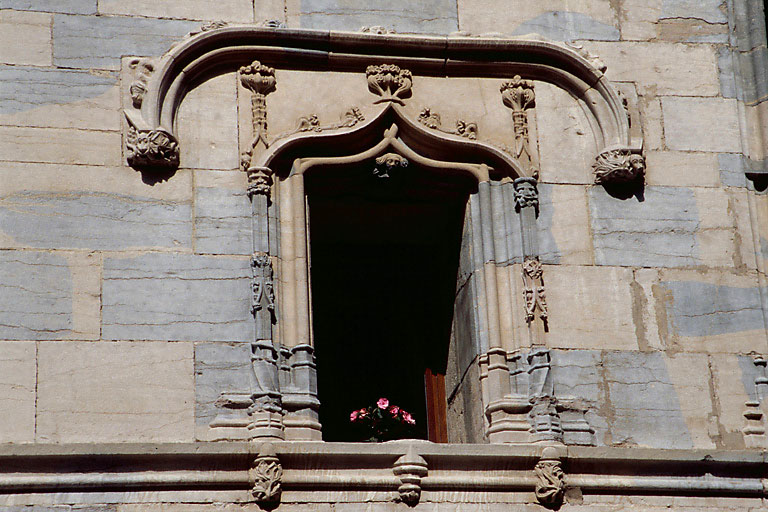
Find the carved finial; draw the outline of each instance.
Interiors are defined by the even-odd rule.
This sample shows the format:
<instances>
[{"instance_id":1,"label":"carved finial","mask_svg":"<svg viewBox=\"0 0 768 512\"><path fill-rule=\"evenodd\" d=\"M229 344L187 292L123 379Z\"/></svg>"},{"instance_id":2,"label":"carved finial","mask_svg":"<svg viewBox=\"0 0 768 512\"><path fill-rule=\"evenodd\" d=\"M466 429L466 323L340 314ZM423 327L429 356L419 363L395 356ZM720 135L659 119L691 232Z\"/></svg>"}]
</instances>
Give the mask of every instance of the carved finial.
<instances>
[{"instance_id":1,"label":"carved finial","mask_svg":"<svg viewBox=\"0 0 768 512\"><path fill-rule=\"evenodd\" d=\"M239 69L240 78L242 85L250 90L255 94L266 95L276 90L276 85L275 72L274 68L263 65L258 61L254 61L251 65L244 66Z\"/></svg>"},{"instance_id":2,"label":"carved finial","mask_svg":"<svg viewBox=\"0 0 768 512\"><path fill-rule=\"evenodd\" d=\"M645 162L643 156L639 154L633 154L629 149L615 149L605 151L599 154L592 166L594 172L596 184L615 184L632 182L643 178L645 171Z\"/></svg>"},{"instance_id":3,"label":"carved finial","mask_svg":"<svg viewBox=\"0 0 768 512\"><path fill-rule=\"evenodd\" d=\"M529 80L523 80L519 75L515 75L511 81L505 82L501 85L500 90L504 104L509 108L515 111L523 111L533 106L535 100L534 83Z\"/></svg>"},{"instance_id":4,"label":"carved finial","mask_svg":"<svg viewBox=\"0 0 768 512\"><path fill-rule=\"evenodd\" d=\"M415 453L414 446L410 445L405 455L402 456L395 462L393 470L394 474L399 477L401 484L398 489L400 496L400 500L410 506L414 506L419 502L421 490L421 479L427 476L428 470L427 462L419 455Z\"/></svg>"},{"instance_id":5,"label":"carved finial","mask_svg":"<svg viewBox=\"0 0 768 512\"><path fill-rule=\"evenodd\" d=\"M129 165L135 167L176 168L179 163L179 153L178 144L173 135L163 129L147 130L138 130L129 120L126 141L126 154Z\"/></svg>"},{"instance_id":6,"label":"carved finial","mask_svg":"<svg viewBox=\"0 0 768 512\"><path fill-rule=\"evenodd\" d=\"M408 160L401 156L395 153L388 153L376 158L375 163L376 164L373 171L374 176L381 178L388 178L395 168L406 168L409 164Z\"/></svg>"},{"instance_id":7,"label":"carved finial","mask_svg":"<svg viewBox=\"0 0 768 512\"><path fill-rule=\"evenodd\" d=\"M249 477L252 487L251 493L257 502L263 505L269 505L279 502L282 489L281 482L283 471L282 467L273 447L270 443L265 443L261 445L258 454L254 460L249 471Z\"/></svg>"},{"instance_id":8,"label":"carved finial","mask_svg":"<svg viewBox=\"0 0 768 512\"><path fill-rule=\"evenodd\" d=\"M565 485L561 461L556 448L550 446L543 449L541 457L534 469L534 471L538 480L535 489L535 494L537 499L542 505L553 508L558 506L562 501Z\"/></svg>"},{"instance_id":9,"label":"carved finial","mask_svg":"<svg viewBox=\"0 0 768 512\"><path fill-rule=\"evenodd\" d=\"M412 75L410 71L393 64L384 64L380 65L372 65L367 67L366 74L368 82L368 87L371 92L383 97L373 103L380 103L390 101L404 105L403 98L409 97L412 85Z\"/></svg>"},{"instance_id":10,"label":"carved finial","mask_svg":"<svg viewBox=\"0 0 768 512\"><path fill-rule=\"evenodd\" d=\"M514 180L513 185L515 193L515 208L518 213L524 208L533 207L537 217L539 212L539 204L538 191L536 185L536 180L532 178L522 177Z\"/></svg>"}]
</instances>

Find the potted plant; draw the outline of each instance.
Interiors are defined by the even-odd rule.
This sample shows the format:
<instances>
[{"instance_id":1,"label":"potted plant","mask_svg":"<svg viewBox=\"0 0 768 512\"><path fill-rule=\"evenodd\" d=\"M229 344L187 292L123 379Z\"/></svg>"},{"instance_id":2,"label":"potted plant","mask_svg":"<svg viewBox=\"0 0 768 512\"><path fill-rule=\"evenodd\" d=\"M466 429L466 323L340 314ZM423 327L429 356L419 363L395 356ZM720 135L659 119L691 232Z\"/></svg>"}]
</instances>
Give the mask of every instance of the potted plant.
<instances>
[{"instance_id":1,"label":"potted plant","mask_svg":"<svg viewBox=\"0 0 768 512\"><path fill-rule=\"evenodd\" d=\"M388 399L382 397L372 406L352 411L350 415L350 422L356 426L361 433L361 438L368 442L379 442L413 437L415 421L410 413L396 405L390 403Z\"/></svg>"}]
</instances>

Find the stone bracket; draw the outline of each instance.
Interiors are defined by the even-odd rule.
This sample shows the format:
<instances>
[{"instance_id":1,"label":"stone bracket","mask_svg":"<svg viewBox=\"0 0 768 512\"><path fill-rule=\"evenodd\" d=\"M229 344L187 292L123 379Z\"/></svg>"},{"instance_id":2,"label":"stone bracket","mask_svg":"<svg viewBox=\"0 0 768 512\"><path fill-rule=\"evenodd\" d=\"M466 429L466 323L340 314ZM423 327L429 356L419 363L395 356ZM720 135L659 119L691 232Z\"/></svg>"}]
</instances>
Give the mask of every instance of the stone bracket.
<instances>
[{"instance_id":1,"label":"stone bracket","mask_svg":"<svg viewBox=\"0 0 768 512\"><path fill-rule=\"evenodd\" d=\"M422 478L426 477L428 472L428 465L424 458L416 453L412 443L408 448L407 453L396 460L393 470L394 475L398 477L401 483L398 489L400 500L410 506L414 506L419 502L421 493L421 482Z\"/></svg>"}]
</instances>

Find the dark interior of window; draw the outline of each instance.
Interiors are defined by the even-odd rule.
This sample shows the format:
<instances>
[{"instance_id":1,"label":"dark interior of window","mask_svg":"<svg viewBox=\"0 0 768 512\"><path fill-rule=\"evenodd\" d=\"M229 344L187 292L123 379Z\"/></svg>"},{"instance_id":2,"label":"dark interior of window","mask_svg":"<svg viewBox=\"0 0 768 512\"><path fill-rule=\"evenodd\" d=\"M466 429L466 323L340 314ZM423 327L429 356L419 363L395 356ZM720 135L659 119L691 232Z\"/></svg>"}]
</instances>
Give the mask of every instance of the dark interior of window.
<instances>
[{"instance_id":1,"label":"dark interior of window","mask_svg":"<svg viewBox=\"0 0 768 512\"><path fill-rule=\"evenodd\" d=\"M451 328L464 213L473 183L465 177L435 174L412 165L383 179L374 175L372 163L344 167L315 169L305 176L309 215L313 331L318 370L318 387L323 438L327 441L364 441L368 435L349 420L352 410L372 406L381 396L411 413L417 422L412 437L444 441L445 405L444 390L436 394L434 384L444 385L438 377L445 374ZM429 416L433 425L427 429Z\"/></svg>"}]
</instances>

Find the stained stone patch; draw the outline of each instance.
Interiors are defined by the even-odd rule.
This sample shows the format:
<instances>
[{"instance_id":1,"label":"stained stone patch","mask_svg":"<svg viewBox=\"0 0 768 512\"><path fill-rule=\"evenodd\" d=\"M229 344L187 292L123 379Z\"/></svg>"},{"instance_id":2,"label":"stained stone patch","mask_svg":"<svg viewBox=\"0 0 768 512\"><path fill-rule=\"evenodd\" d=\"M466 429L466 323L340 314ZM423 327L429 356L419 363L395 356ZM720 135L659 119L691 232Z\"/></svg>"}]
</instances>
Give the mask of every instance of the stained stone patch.
<instances>
[{"instance_id":1,"label":"stained stone patch","mask_svg":"<svg viewBox=\"0 0 768 512\"><path fill-rule=\"evenodd\" d=\"M0 338L8 340L41 340L62 339L70 333L73 327L72 314L72 280L70 270L64 257L48 253L12 251L0 251Z\"/></svg>"},{"instance_id":2,"label":"stained stone patch","mask_svg":"<svg viewBox=\"0 0 768 512\"><path fill-rule=\"evenodd\" d=\"M216 416L219 410L215 403L220 396L222 392L232 392L249 393L252 374L250 366L250 343L231 344L221 343L200 343L195 345L195 393L196 397L195 412L195 422L198 427L207 427Z\"/></svg>"},{"instance_id":3,"label":"stained stone patch","mask_svg":"<svg viewBox=\"0 0 768 512\"><path fill-rule=\"evenodd\" d=\"M249 260L178 254L148 254L132 258L104 258L102 302L102 335L104 339L224 341L249 341L253 339L253 319L250 312L250 286L251 272Z\"/></svg>"},{"instance_id":4,"label":"stained stone patch","mask_svg":"<svg viewBox=\"0 0 768 512\"><path fill-rule=\"evenodd\" d=\"M157 199L124 195L84 192L60 194L37 192L20 192L0 197L0 229L20 244L40 248L80 248L102 250L115 250L146 247L191 248L192 227L191 218L191 207L189 203L169 202Z\"/></svg>"},{"instance_id":5,"label":"stained stone patch","mask_svg":"<svg viewBox=\"0 0 768 512\"><path fill-rule=\"evenodd\" d=\"M75 68L86 68L119 69L121 55L139 55L148 56L161 55L182 36L199 27L201 23L175 20L121 17L61 15L54 18L53 32L54 36L54 65Z\"/></svg>"},{"instance_id":6,"label":"stained stone patch","mask_svg":"<svg viewBox=\"0 0 768 512\"><path fill-rule=\"evenodd\" d=\"M38 11L43 10L49 12L72 14L96 14L97 10L97 0L44 0L44 7L41 8L41 0L0 0L0 9L29 10Z\"/></svg>"},{"instance_id":7,"label":"stained stone patch","mask_svg":"<svg viewBox=\"0 0 768 512\"><path fill-rule=\"evenodd\" d=\"M553 40L561 41L584 40L616 41L620 39L619 29L614 26L599 21L583 13L563 11L550 11L542 14L521 24L514 30L513 35L521 35L536 33Z\"/></svg>"},{"instance_id":8,"label":"stained stone patch","mask_svg":"<svg viewBox=\"0 0 768 512\"><path fill-rule=\"evenodd\" d=\"M667 308L669 331L680 336L709 336L746 331L764 328L759 289L725 286L693 281L662 282L661 286L671 293L672 299Z\"/></svg>"},{"instance_id":9,"label":"stained stone patch","mask_svg":"<svg viewBox=\"0 0 768 512\"><path fill-rule=\"evenodd\" d=\"M301 28L357 31L364 26L382 26L400 32L441 34L447 34L458 30L458 18L456 0L371 0L365 3L331 0L301 0L301 11L299 16Z\"/></svg>"},{"instance_id":10,"label":"stained stone patch","mask_svg":"<svg viewBox=\"0 0 768 512\"><path fill-rule=\"evenodd\" d=\"M236 191L224 188L216 188L198 187L195 191L195 248L197 253L218 254L250 254L252 250L252 233L251 204L245 191Z\"/></svg>"},{"instance_id":11,"label":"stained stone patch","mask_svg":"<svg viewBox=\"0 0 768 512\"><path fill-rule=\"evenodd\" d=\"M592 187L589 191L589 198L596 264L601 265L610 265L652 267L680 267L698 264L698 243L696 237L699 221L693 189L680 187L645 187L643 202L633 198L624 200L612 197L601 187Z\"/></svg>"}]
</instances>

